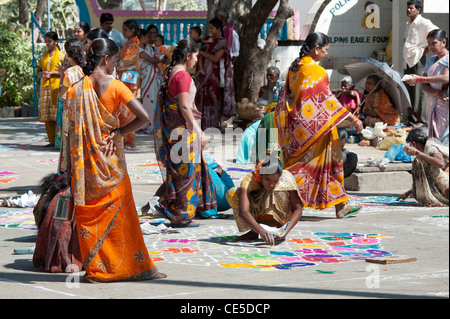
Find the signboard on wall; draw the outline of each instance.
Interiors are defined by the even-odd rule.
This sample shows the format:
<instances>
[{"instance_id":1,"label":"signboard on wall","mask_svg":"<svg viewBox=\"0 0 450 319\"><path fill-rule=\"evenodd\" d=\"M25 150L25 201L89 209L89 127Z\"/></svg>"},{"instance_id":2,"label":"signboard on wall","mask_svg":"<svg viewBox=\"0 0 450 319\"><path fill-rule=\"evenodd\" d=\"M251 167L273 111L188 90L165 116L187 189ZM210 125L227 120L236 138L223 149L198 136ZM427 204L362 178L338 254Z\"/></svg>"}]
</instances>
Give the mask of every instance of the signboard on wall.
<instances>
[{"instance_id":1,"label":"signboard on wall","mask_svg":"<svg viewBox=\"0 0 450 319\"><path fill-rule=\"evenodd\" d=\"M449 13L449 4L448 0L425 0L423 10L424 8L424 13Z\"/></svg>"},{"instance_id":2,"label":"signboard on wall","mask_svg":"<svg viewBox=\"0 0 450 319\"><path fill-rule=\"evenodd\" d=\"M326 6L321 15L318 21L316 26L315 31L324 33L328 34L333 17L338 16L344 15L346 13L358 3L358 0L333 0Z\"/></svg>"}]
</instances>

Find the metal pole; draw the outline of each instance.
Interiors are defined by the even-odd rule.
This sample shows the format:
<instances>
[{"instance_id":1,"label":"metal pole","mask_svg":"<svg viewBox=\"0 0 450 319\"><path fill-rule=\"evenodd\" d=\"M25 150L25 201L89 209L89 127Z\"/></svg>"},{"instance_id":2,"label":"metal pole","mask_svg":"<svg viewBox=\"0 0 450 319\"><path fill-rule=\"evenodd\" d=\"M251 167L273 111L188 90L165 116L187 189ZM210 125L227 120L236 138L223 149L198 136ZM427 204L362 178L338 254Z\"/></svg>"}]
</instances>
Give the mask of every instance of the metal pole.
<instances>
[{"instance_id":1,"label":"metal pole","mask_svg":"<svg viewBox=\"0 0 450 319\"><path fill-rule=\"evenodd\" d=\"M36 80L35 55L34 34L34 25L33 14L34 13L30 12L31 18L30 17L31 22L30 24L31 28L31 32L32 52L32 58L33 78L33 102L34 116L38 116L38 96L36 91L37 89Z\"/></svg>"},{"instance_id":2,"label":"metal pole","mask_svg":"<svg viewBox=\"0 0 450 319\"><path fill-rule=\"evenodd\" d=\"M47 0L47 10L48 20L48 24L47 31L49 32L51 30L50 25L50 0Z\"/></svg>"}]
</instances>

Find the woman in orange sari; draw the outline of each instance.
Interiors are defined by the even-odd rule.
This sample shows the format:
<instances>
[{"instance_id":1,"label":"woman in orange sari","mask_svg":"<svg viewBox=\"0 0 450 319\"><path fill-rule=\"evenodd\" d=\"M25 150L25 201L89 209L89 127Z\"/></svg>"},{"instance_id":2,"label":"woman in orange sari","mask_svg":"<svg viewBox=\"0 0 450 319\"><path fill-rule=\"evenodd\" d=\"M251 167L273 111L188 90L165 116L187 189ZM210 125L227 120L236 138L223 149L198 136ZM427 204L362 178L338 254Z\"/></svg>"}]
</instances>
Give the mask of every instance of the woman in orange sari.
<instances>
[{"instance_id":1,"label":"woman in orange sari","mask_svg":"<svg viewBox=\"0 0 450 319\"><path fill-rule=\"evenodd\" d=\"M67 99L69 110L69 139L71 183L74 201L76 222L83 265L86 272L84 279L89 282L106 282L155 279L164 278L164 274L159 273L149 256L140 228L125 160L123 142L123 135L137 130L149 120L148 116L140 103L123 83L111 78L116 62L119 49L113 40L107 39L96 39L92 44L87 55L87 64L85 70L86 77L68 90ZM122 107L127 107L135 116L134 120L122 127L118 116Z\"/></svg>"},{"instance_id":2,"label":"woman in orange sari","mask_svg":"<svg viewBox=\"0 0 450 319\"><path fill-rule=\"evenodd\" d=\"M274 123L279 132L279 139L282 150L285 168L295 176L300 193L301 199L305 207L321 210L335 205L337 218L345 218L355 214L363 207L359 206L353 207L346 205L348 201L344 187L343 167L340 143L336 126L344 119L349 118L359 132L363 127L361 121L342 106L331 92L328 79L325 70L318 63L327 53L329 46L329 38L321 33L316 32L309 34L300 52L300 57L293 62L287 77L285 88L282 93L274 114Z\"/></svg>"},{"instance_id":3,"label":"woman in orange sari","mask_svg":"<svg viewBox=\"0 0 450 319\"><path fill-rule=\"evenodd\" d=\"M394 106L390 101L389 98L384 91L379 85L381 79L378 75L368 75L365 86L367 93L364 98L365 102L362 112L361 118L362 118L366 126L374 127L376 123L380 122L382 123L386 123L391 126L400 125L400 118Z\"/></svg>"},{"instance_id":4,"label":"woman in orange sari","mask_svg":"<svg viewBox=\"0 0 450 319\"><path fill-rule=\"evenodd\" d=\"M128 20L123 23L122 29L122 33L127 40L127 41L120 51L118 56L117 71L119 80L123 80L122 76L128 71L140 72L140 59L139 54L140 50L139 43L139 28L135 20ZM136 79L136 83L127 82L123 82L131 91L136 98L140 98L140 87L141 83L140 74ZM132 150L136 150L136 140L135 133L133 132L125 135L125 148ZM120 117L122 123L126 124L134 119L133 113L125 107L122 110Z\"/></svg>"}]
</instances>

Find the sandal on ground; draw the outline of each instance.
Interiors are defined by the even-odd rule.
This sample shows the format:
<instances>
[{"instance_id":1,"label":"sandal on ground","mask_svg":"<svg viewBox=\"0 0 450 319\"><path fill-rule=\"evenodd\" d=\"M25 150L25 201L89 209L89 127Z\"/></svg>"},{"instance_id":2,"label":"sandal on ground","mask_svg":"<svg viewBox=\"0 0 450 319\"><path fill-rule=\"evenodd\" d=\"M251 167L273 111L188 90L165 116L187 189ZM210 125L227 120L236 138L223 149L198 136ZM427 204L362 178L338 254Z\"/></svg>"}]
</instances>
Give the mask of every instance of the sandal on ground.
<instances>
[{"instance_id":1,"label":"sandal on ground","mask_svg":"<svg viewBox=\"0 0 450 319\"><path fill-rule=\"evenodd\" d=\"M182 228L193 227L197 227L201 225L198 223L194 223L191 221L190 223L186 224L179 223L177 224L172 223L164 224L168 227L175 228ZM158 212L159 213L163 215L167 218L169 218L165 212L159 205L155 205L154 207Z\"/></svg>"},{"instance_id":2,"label":"sandal on ground","mask_svg":"<svg viewBox=\"0 0 450 319\"><path fill-rule=\"evenodd\" d=\"M337 217L338 218L340 219L344 219L352 216L356 214L362 210L363 206L361 205L354 206L349 210L348 211L349 206L347 204L342 210L338 212ZM347 211L347 213L344 212Z\"/></svg>"}]
</instances>

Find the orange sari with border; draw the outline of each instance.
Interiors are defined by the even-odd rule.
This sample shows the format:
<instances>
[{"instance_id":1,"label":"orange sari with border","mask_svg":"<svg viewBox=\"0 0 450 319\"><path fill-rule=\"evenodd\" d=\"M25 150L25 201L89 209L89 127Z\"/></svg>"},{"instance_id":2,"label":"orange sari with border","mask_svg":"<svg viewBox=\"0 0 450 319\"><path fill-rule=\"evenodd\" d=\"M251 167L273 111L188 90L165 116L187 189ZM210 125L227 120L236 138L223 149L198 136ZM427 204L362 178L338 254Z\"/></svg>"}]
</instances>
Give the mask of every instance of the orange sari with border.
<instances>
[{"instance_id":1,"label":"orange sari with border","mask_svg":"<svg viewBox=\"0 0 450 319\"><path fill-rule=\"evenodd\" d=\"M88 76L83 78L67 92L67 101L69 109L69 139L71 174L71 179L75 208L75 216L83 265L88 280L103 282L141 280L149 279L158 271L149 255L142 235L133 197L131 184L127 171L123 147L123 143L117 146L115 153L108 157L102 151L103 140L111 131L119 126L119 120L117 116L120 112L120 105L126 105L134 96L129 92L121 93L126 89L120 81L113 80L105 94L114 94L119 101L109 107L103 104L97 95Z\"/></svg>"},{"instance_id":2,"label":"orange sari with border","mask_svg":"<svg viewBox=\"0 0 450 319\"><path fill-rule=\"evenodd\" d=\"M320 66L309 56L305 56L300 60L298 72L289 71L285 88L280 96L274 115L274 125L278 128L280 145L282 149L285 168L295 176L301 199L305 207L310 207L314 209L325 209L348 201L344 186L343 167L341 149L336 126L343 120L349 116L349 112L340 104L329 88L329 82L324 68ZM294 96L292 107L290 104L289 96Z\"/></svg>"}]
</instances>

